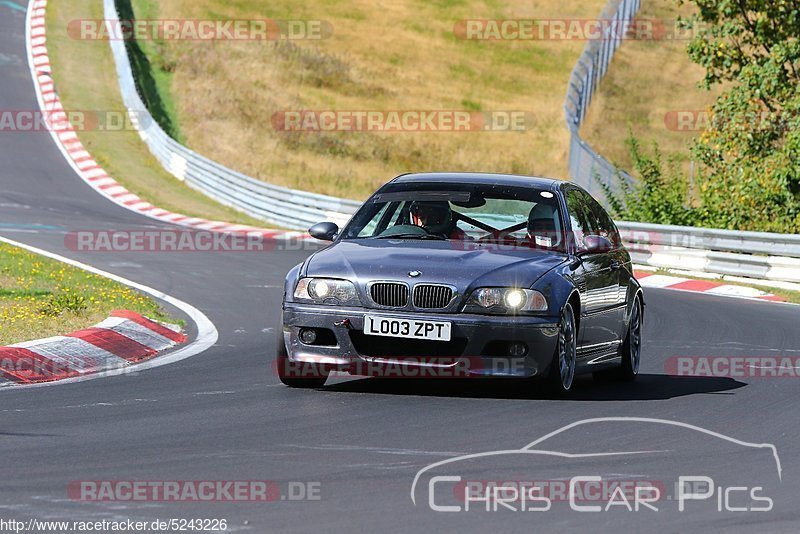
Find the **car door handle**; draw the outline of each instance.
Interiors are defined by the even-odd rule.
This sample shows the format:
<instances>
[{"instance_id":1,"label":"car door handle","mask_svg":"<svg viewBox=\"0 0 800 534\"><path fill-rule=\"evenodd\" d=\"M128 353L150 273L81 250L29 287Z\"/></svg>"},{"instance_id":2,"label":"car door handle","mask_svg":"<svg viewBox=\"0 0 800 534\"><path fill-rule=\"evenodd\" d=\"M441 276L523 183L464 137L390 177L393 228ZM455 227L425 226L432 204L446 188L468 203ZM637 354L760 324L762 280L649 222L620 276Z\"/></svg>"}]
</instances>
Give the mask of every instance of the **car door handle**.
<instances>
[{"instance_id":1,"label":"car door handle","mask_svg":"<svg viewBox=\"0 0 800 534\"><path fill-rule=\"evenodd\" d=\"M613 271L619 270L621 268L622 264L618 261L617 260L613 260L610 265L610 269Z\"/></svg>"}]
</instances>

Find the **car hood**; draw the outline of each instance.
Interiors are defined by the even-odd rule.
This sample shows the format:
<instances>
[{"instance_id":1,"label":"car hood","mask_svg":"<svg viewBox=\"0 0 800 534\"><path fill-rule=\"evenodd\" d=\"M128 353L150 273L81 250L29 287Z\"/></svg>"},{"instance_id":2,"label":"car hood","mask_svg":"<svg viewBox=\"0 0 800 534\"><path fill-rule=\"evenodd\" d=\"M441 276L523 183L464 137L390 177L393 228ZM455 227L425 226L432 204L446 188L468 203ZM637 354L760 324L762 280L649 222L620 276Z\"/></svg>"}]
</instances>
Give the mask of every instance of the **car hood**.
<instances>
[{"instance_id":1,"label":"car hood","mask_svg":"<svg viewBox=\"0 0 800 534\"><path fill-rule=\"evenodd\" d=\"M479 246L474 244L449 241L373 240L354 240L338 242L314 254L305 265L305 276L322 276L348 279L361 284L376 280L396 280L417 283L424 282L452 284L461 292L481 286L531 287L539 277L567 260L567 255L523 248L506 249L489 245ZM414 278L409 275L409 271L420 271L420 275Z\"/></svg>"}]
</instances>

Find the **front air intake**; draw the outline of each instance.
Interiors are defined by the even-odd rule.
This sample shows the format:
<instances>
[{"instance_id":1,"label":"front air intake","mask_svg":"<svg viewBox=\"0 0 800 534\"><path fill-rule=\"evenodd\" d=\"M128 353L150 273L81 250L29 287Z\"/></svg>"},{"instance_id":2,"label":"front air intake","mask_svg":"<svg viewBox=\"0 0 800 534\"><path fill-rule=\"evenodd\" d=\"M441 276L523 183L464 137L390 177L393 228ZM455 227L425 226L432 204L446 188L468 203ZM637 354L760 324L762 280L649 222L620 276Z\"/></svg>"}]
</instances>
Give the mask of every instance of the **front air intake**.
<instances>
[{"instance_id":1,"label":"front air intake","mask_svg":"<svg viewBox=\"0 0 800 534\"><path fill-rule=\"evenodd\" d=\"M424 284L419 284L414 287L414 306L421 309L443 309L449 304L453 296L453 289L447 286Z\"/></svg>"},{"instance_id":2,"label":"front air intake","mask_svg":"<svg viewBox=\"0 0 800 534\"><path fill-rule=\"evenodd\" d=\"M373 301L380 306L401 308L406 306L408 302L409 290L407 285L401 283L391 282L379 282L373 284L370 289L370 295Z\"/></svg>"}]
</instances>

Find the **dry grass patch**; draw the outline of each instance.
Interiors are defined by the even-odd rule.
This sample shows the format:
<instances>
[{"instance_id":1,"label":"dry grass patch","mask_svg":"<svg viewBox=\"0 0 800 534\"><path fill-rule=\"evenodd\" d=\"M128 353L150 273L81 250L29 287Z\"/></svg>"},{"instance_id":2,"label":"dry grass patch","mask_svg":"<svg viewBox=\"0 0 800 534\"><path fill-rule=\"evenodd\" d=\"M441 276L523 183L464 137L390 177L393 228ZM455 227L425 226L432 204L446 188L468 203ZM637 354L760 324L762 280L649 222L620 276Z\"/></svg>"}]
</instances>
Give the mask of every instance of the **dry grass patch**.
<instances>
[{"instance_id":1,"label":"dry grass patch","mask_svg":"<svg viewBox=\"0 0 800 534\"><path fill-rule=\"evenodd\" d=\"M407 171L467 170L523 173L567 177L567 136L562 109L567 80L585 42L579 41L466 41L453 36L454 23L464 19L543 18L594 17L602 10L605 0L582 0L571 2L516 0L505 2L490 0L402 0L380 3L369 0L321 1L305 6L291 0L232 2L225 0L176 0L156 3L152 0L133 0L135 16L169 19L234 19L323 20L334 30L330 39L292 42L172 41L142 44L154 67L163 71L154 77L167 102L174 102L175 122L190 147L230 167L272 183L341 196L362 198L389 178ZM534 118L526 132L449 132L379 133L351 132L287 134L274 130L270 117L278 111L297 110L445 110L526 111Z\"/></svg>"},{"instance_id":2,"label":"dry grass patch","mask_svg":"<svg viewBox=\"0 0 800 534\"><path fill-rule=\"evenodd\" d=\"M674 158L687 173L691 156L688 145L699 132L693 131L676 131L669 127L665 118L669 113L679 111L700 111L708 109L716 99L717 91L707 91L697 86L704 76L703 68L691 62L686 52L688 40L627 40L616 54L609 70L593 100L581 131L582 137L599 153L621 167L630 170L633 163L625 143L631 131L648 151L655 140L665 156ZM686 17L691 14L691 7L687 5L677 8L675 0L644 0L637 18L673 21L680 15Z\"/></svg>"},{"instance_id":3,"label":"dry grass patch","mask_svg":"<svg viewBox=\"0 0 800 534\"><path fill-rule=\"evenodd\" d=\"M67 34L68 22L78 19L103 19L103 2L95 0L63 0L49 3L47 10L47 24L48 48L57 90L66 109L72 110L124 112L125 108L121 100L114 62L107 40L75 40ZM83 131L78 133L82 142L106 171L131 191L153 204L165 209L203 218L227 220L248 224L264 224L234 210L222 206L185 185L166 172L151 154L135 131Z\"/></svg>"}]
</instances>

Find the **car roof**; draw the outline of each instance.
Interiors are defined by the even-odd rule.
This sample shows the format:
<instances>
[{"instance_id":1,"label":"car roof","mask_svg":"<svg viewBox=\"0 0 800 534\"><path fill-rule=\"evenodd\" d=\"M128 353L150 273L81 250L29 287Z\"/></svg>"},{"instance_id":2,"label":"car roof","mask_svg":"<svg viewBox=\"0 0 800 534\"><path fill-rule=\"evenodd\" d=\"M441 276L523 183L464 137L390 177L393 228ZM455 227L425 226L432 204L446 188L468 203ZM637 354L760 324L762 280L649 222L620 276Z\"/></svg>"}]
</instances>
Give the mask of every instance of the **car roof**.
<instances>
[{"instance_id":1,"label":"car roof","mask_svg":"<svg viewBox=\"0 0 800 534\"><path fill-rule=\"evenodd\" d=\"M473 183L515 186L531 186L543 189L555 190L561 184L570 182L551 178L506 174L457 172L413 173L400 175L393 179L390 183L436 182L441 183Z\"/></svg>"}]
</instances>

